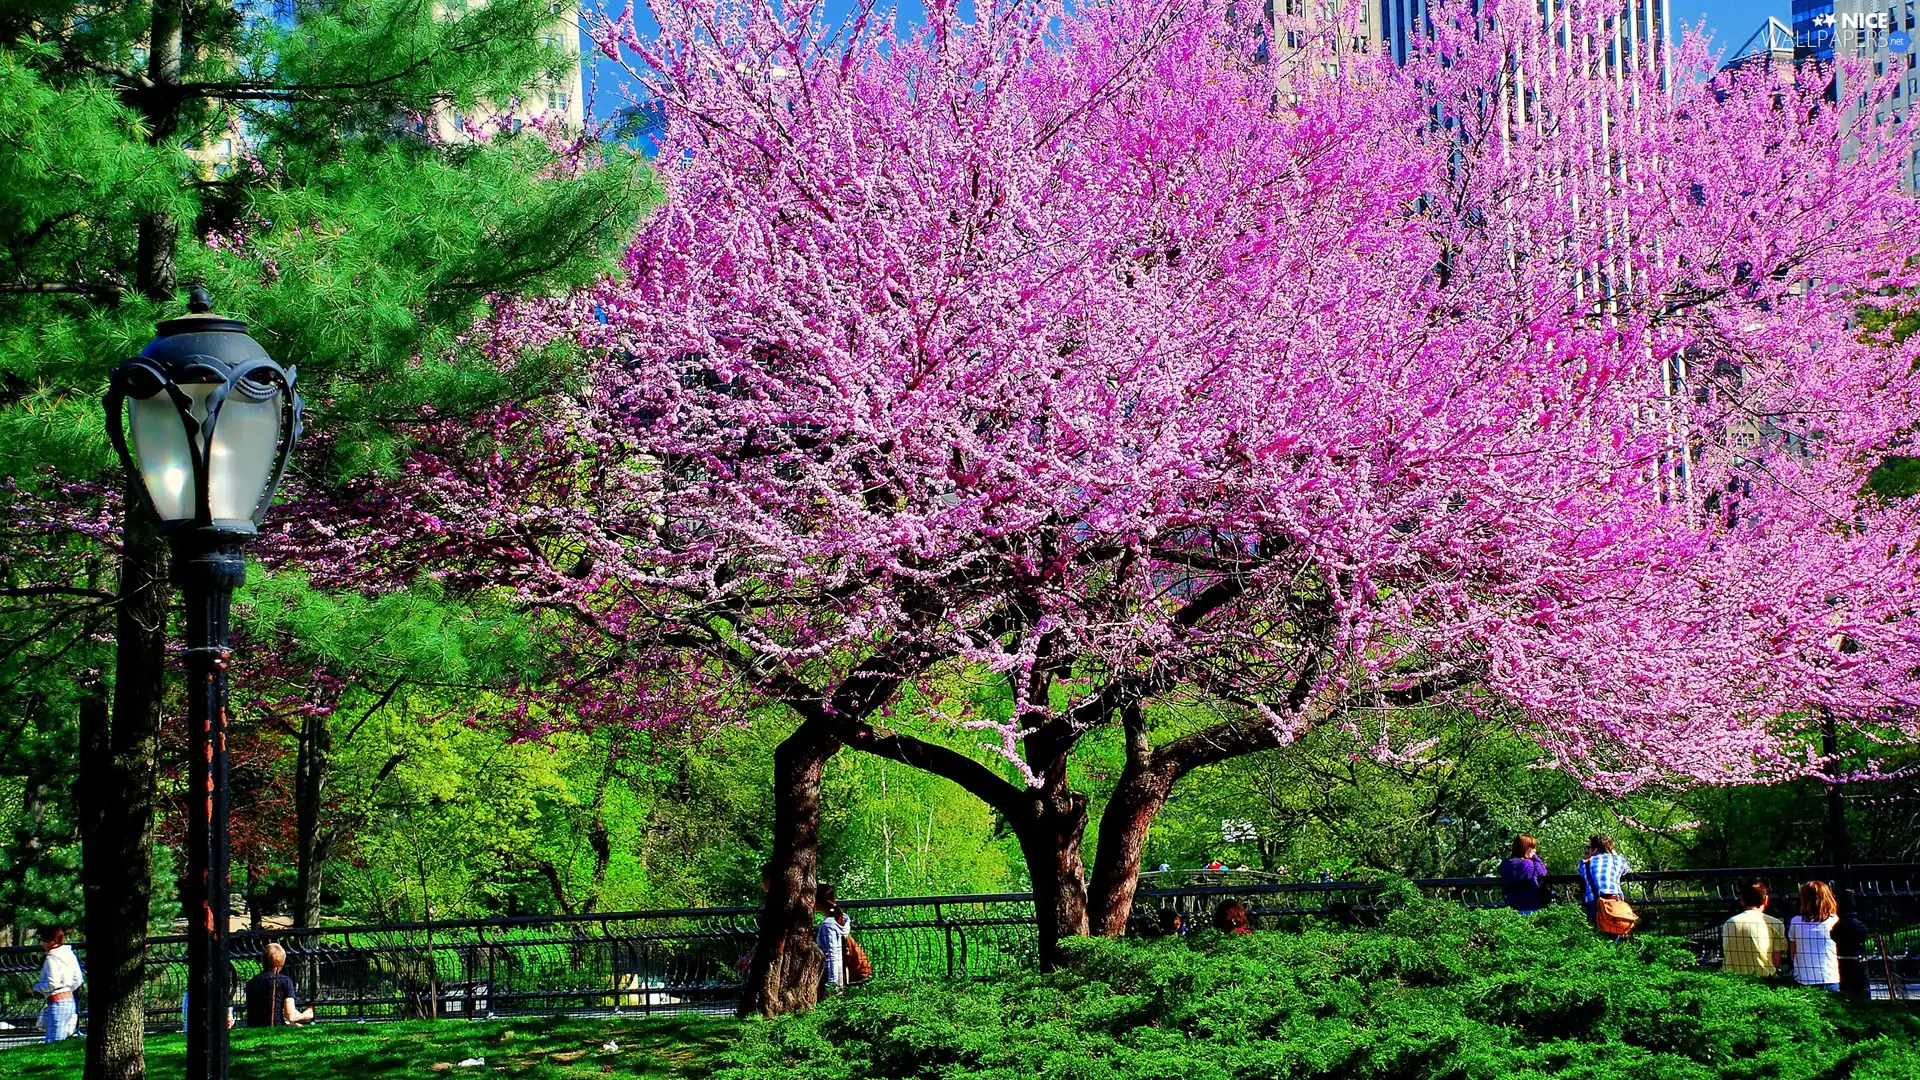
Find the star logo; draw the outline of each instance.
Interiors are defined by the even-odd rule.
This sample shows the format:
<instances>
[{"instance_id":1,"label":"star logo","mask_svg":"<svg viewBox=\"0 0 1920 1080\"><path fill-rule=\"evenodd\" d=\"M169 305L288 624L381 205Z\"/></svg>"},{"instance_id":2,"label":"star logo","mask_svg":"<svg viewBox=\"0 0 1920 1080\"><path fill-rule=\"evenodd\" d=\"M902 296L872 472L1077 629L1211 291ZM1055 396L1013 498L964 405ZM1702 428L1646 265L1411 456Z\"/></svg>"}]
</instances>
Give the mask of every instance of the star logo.
<instances>
[{"instance_id":1,"label":"star logo","mask_svg":"<svg viewBox=\"0 0 1920 1080\"><path fill-rule=\"evenodd\" d=\"M1836 20L1833 14L1828 13L1822 15L1816 16L1812 21L1815 26L1832 26Z\"/></svg>"}]
</instances>

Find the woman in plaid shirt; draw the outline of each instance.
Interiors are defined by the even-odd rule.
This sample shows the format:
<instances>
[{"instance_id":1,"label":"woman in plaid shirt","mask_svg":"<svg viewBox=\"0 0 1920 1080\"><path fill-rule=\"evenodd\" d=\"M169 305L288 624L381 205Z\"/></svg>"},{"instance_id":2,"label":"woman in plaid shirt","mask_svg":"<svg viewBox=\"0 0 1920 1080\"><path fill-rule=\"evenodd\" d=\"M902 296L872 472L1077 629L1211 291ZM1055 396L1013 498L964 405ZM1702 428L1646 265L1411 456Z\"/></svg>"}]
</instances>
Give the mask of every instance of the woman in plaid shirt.
<instances>
[{"instance_id":1,"label":"woman in plaid shirt","mask_svg":"<svg viewBox=\"0 0 1920 1080\"><path fill-rule=\"evenodd\" d=\"M1579 874L1585 887L1583 906L1590 923L1595 922L1598 902L1601 897L1622 898L1622 879L1630 870L1627 860L1617 853L1613 838L1604 834L1595 834L1589 837L1585 859L1580 865Z\"/></svg>"}]
</instances>

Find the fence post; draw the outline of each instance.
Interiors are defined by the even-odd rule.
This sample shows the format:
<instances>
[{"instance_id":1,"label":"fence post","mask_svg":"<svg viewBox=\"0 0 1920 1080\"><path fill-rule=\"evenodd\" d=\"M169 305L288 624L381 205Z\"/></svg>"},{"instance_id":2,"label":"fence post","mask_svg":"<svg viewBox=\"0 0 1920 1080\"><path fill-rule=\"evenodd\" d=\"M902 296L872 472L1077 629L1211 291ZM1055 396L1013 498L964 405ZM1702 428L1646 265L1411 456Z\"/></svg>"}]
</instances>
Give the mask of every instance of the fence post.
<instances>
[{"instance_id":1,"label":"fence post","mask_svg":"<svg viewBox=\"0 0 1920 1080\"><path fill-rule=\"evenodd\" d=\"M933 905L936 924L941 927L944 939L946 962L946 976L950 981L955 975L955 951L952 927L944 917L942 905L937 902Z\"/></svg>"},{"instance_id":2,"label":"fence post","mask_svg":"<svg viewBox=\"0 0 1920 1080\"><path fill-rule=\"evenodd\" d=\"M466 975L466 987L467 995L466 1010L469 1021L477 1019L477 995L476 991L478 980L479 954L478 950L485 947L485 925L476 925L475 932L477 945L469 946L467 952Z\"/></svg>"},{"instance_id":3,"label":"fence post","mask_svg":"<svg viewBox=\"0 0 1920 1080\"><path fill-rule=\"evenodd\" d=\"M358 1008L359 1018L363 1023L366 1019L366 1000L368 995L363 991L355 995ZM342 953L350 958L353 954L353 947L350 931L342 931ZM368 966L372 968L374 979L378 978L378 969L377 960L370 957Z\"/></svg>"},{"instance_id":4,"label":"fence post","mask_svg":"<svg viewBox=\"0 0 1920 1080\"><path fill-rule=\"evenodd\" d=\"M618 942L614 941L611 929L605 919L601 917L598 921L608 958L609 976L609 985L612 989L609 1005L612 1012L617 1013L621 1011L625 984L620 970L621 952ZM647 1004L650 999L643 986L641 991L643 1015L648 1012Z\"/></svg>"}]
</instances>

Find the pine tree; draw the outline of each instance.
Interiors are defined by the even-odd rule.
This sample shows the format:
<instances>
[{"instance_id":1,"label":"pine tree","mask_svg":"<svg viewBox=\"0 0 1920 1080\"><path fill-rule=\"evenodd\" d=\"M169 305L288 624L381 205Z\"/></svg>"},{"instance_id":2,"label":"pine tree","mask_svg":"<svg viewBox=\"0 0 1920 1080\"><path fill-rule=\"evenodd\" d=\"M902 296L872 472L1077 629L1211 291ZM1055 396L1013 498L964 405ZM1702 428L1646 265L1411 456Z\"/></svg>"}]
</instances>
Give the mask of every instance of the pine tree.
<instances>
[{"instance_id":1,"label":"pine tree","mask_svg":"<svg viewBox=\"0 0 1920 1080\"><path fill-rule=\"evenodd\" d=\"M76 811L81 834L91 1019L86 1075L91 1080L143 1077L141 980L151 883L158 745L171 600L161 540L133 504L106 447L99 404L107 371L147 340L154 319L177 314L184 284L200 282L283 363L298 366L315 438L296 464L309 484L391 464L404 441L386 422L486 405L563 370L555 350L495 349L484 324L520 299L559 295L601 273L653 193L639 156L537 121L450 143L411 122L449 112L484 117L565 73L573 60L544 34L563 14L546 0L499 0L469 7L387 0L320 0L266 8L204 0L89 3L7 0L0 7L0 467L12 508L0 570L0 647L10 658L5 693L34 695L78 709ZM74 522L78 505L94 543L42 521ZM230 159L208 152L233 140Z\"/></svg>"}]
</instances>

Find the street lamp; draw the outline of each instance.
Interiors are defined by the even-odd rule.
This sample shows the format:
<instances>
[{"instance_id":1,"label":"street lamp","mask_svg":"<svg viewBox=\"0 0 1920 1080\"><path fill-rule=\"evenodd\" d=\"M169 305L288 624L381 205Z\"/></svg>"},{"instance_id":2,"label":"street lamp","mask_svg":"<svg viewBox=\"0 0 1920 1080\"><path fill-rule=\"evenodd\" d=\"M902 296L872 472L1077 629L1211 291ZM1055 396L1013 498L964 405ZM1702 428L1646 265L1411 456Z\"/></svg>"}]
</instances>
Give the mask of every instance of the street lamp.
<instances>
[{"instance_id":1,"label":"street lamp","mask_svg":"<svg viewBox=\"0 0 1920 1080\"><path fill-rule=\"evenodd\" d=\"M188 315L158 323L156 338L112 373L105 405L109 437L173 548L172 577L186 601L189 741L188 894L195 906L189 918L187 1077L191 1080L226 1080L228 1053L227 1015L231 1005L228 929L227 671L231 592L244 581L243 544L253 536L274 495L300 431L302 403L293 386L295 371L279 367L246 332L245 322L212 314L207 293L193 289Z\"/></svg>"}]
</instances>

